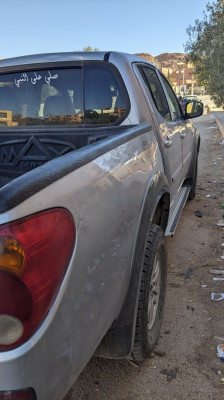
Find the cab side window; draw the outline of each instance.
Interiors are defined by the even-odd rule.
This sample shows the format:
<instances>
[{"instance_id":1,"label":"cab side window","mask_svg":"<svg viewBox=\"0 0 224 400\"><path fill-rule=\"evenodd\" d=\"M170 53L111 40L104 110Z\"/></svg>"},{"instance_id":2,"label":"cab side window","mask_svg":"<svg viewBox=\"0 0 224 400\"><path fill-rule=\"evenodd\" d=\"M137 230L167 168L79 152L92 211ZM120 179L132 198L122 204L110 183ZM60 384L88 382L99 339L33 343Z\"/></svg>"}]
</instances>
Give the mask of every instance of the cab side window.
<instances>
[{"instance_id":1,"label":"cab side window","mask_svg":"<svg viewBox=\"0 0 224 400\"><path fill-rule=\"evenodd\" d=\"M167 120L172 120L171 115L168 103L166 97L159 79L157 75L155 70L152 68L144 66L140 66L139 70L143 78L149 89L153 99L156 107L160 114Z\"/></svg>"},{"instance_id":2,"label":"cab side window","mask_svg":"<svg viewBox=\"0 0 224 400\"><path fill-rule=\"evenodd\" d=\"M178 120L182 118L182 115L179 103L170 85L163 75L160 75L167 93L170 103L174 120Z\"/></svg>"}]
</instances>

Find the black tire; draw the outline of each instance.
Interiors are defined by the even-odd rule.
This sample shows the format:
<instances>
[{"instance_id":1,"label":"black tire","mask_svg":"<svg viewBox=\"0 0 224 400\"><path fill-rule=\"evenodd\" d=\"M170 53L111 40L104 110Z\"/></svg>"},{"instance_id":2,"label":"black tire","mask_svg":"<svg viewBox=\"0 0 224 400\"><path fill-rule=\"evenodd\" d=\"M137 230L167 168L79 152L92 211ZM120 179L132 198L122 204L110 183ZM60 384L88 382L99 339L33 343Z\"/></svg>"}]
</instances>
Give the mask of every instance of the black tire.
<instances>
[{"instance_id":1,"label":"black tire","mask_svg":"<svg viewBox=\"0 0 224 400\"><path fill-rule=\"evenodd\" d=\"M196 194L197 175L198 169L198 155L197 153L196 157L194 169L194 174L193 176L191 188L188 196L188 200L193 200Z\"/></svg>"},{"instance_id":2,"label":"black tire","mask_svg":"<svg viewBox=\"0 0 224 400\"><path fill-rule=\"evenodd\" d=\"M165 294L166 278L167 262L166 243L163 230L158 225L152 225L150 230L147 234L143 259L143 266L140 292L136 323L135 339L132 351L132 358L136 361L143 361L149 357L151 351L158 341L161 325L162 316Z\"/></svg>"}]
</instances>

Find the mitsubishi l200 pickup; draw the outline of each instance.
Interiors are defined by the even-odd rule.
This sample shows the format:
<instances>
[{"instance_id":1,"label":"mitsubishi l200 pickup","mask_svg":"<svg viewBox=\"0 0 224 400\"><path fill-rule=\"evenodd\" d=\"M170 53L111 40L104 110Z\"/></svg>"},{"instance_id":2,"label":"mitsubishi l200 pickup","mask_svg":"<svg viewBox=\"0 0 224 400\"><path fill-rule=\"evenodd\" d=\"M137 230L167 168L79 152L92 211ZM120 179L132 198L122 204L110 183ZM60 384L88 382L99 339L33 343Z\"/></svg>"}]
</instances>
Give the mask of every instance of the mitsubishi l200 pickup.
<instances>
[{"instance_id":1,"label":"mitsubishi l200 pickup","mask_svg":"<svg viewBox=\"0 0 224 400\"><path fill-rule=\"evenodd\" d=\"M173 235L181 212L187 199L192 199L195 195L200 137L190 119L202 115L203 105L199 102L192 107L187 103L183 112L167 79L154 65L136 56L114 52L83 53L79 52L28 56L0 61L0 323L0 400L62 400L93 354L110 358L126 358L141 361L148 357L159 336L166 281L166 235Z\"/></svg>"}]
</instances>

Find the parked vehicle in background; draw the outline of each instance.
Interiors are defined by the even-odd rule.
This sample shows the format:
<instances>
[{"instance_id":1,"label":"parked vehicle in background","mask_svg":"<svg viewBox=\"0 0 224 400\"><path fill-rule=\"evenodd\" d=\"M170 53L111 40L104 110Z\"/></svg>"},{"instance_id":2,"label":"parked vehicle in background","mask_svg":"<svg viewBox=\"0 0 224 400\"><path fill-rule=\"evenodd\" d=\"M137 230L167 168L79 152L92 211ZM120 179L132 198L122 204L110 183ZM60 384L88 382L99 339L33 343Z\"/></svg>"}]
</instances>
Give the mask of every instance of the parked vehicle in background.
<instances>
[{"instance_id":1,"label":"parked vehicle in background","mask_svg":"<svg viewBox=\"0 0 224 400\"><path fill-rule=\"evenodd\" d=\"M187 102L198 102L202 100L199 100L199 97L195 95L185 95L187 96L183 96L181 101L180 102L181 107L184 112L185 109L185 105L186 107Z\"/></svg>"},{"instance_id":2,"label":"parked vehicle in background","mask_svg":"<svg viewBox=\"0 0 224 400\"><path fill-rule=\"evenodd\" d=\"M189 119L202 115L203 105L198 101L194 110L186 108L184 116L177 98L164 75L152 63L135 56L113 52L81 52L30 56L0 61L0 326L0 400L61 400L94 353L107 358L130 358L137 361L146 359L157 342L160 330L165 291L167 258L165 235L173 235L185 202L195 196L200 135Z\"/></svg>"}]
</instances>

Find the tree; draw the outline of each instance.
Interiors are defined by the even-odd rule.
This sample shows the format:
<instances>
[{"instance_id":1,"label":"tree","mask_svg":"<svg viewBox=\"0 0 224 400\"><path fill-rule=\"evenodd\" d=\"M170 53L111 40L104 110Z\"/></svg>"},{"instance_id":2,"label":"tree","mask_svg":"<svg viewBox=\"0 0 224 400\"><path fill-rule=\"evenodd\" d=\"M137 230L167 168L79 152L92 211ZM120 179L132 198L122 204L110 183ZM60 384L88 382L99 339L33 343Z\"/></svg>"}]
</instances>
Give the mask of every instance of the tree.
<instances>
[{"instance_id":1,"label":"tree","mask_svg":"<svg viewBox=\"0 0 224 400\"><path fill-rule=\"evenodd\" d=\"M93 48L90 46L86 46L88 47L84 47L82 50L82 51L87 52L96 52L100 50L97 48Z\"/></svg>"},{"instance_id":2,"label":"tree","mask_svg":"<svg viewBox=\"0 0 224 400\"><path fill-rule=\"evenodd\" d=\"M199 84L207 86L210 94L216 105L224 108L224 27L224 1L217 0L216 2L208 3L204 12L202 21L196 19L194 27L190 25L187 29L188 40L185 46L185 50L188 56L188 59L191 60L195 68L194 73Z\"/></svg>"}]
</instances>

